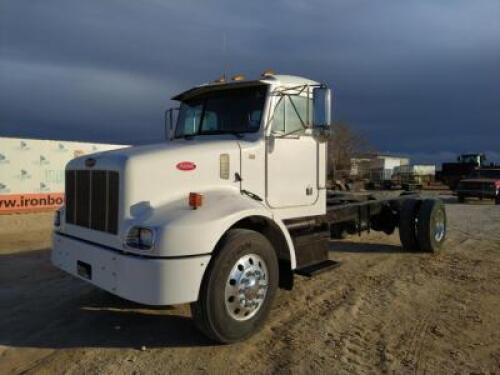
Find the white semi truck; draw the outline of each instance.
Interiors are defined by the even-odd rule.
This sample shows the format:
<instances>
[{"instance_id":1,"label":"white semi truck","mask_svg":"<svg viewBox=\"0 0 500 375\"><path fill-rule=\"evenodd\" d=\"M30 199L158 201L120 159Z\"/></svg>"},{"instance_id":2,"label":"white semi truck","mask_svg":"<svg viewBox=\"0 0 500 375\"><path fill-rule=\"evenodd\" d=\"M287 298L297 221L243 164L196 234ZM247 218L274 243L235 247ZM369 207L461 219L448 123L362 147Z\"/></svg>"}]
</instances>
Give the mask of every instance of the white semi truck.
<instances>
[{"instance_id":1,"label":"white semi truck","mask_svg":"<svg viewBox=\"0 0 500 375\"><path fill-rule=\"evenodd\" d=\"M165 143L128 148L79 157L69 162L65 170L66 204L56 213L52 259L55 266L106 291L129 300L148 305L170 305L190 303L195 324L205 334L218 342L229 343L247 338L260 328L269 314L277 288L292 289L295 274L312 276L336 265L328 258L330 238L372 229L390 234L398 227L403 247L409 250L434 252L441 248L446 234L446 214L441 201L410 195L379 201L369 196L340 194L327 191L326 170L327 139L330 133L331 90L323 84L297 76L277 75L267 72L258 80L246 80L239 76L230 81L221 80L197 86L174 97L180 103L176 122L167 122L168 139Z\"/></svg>"}]
</instances>

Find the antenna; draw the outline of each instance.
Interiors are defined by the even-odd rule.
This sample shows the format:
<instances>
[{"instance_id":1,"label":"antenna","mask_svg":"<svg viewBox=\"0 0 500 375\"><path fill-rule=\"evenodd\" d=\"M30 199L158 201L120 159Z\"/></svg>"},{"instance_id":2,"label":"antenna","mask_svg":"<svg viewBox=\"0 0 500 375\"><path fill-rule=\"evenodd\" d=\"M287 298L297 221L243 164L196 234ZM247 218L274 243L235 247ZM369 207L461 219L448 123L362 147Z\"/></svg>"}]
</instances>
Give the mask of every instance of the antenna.
<instances>
[{"instance_id":1,"label":"antenna","mask_svg":"<svg viewBox=\"0 0 500 375\"><path fill-rule=\"evenodd\" d=\"M223 52L224 70L223 74L224 80L225 82L227 78L227 55L226 36L226 32L224 32L223 37Z\"/></svg>"}]
</instances>

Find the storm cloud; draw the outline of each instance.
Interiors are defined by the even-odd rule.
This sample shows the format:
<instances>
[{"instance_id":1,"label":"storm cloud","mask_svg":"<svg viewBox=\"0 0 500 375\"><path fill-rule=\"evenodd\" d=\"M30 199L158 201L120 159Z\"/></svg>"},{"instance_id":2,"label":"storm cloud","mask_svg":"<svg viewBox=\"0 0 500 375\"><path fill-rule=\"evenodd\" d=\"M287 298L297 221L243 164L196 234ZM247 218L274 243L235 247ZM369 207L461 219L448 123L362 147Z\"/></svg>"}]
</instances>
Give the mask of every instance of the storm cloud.
<instances>
[{"instance_id":1,"label":"storm cloud","mask_svg":"<svg viewBox=\"0 0 500 375\"><path fill-rule=\"evenodd\" d=\"M335 118L351 124L364 133L378 150L413 155L421 161L443 158L465 151L488 151L493 158L500 158L500 47L500 1L490 0L473 2L467 0L363 1L351 0L329 1L254 1L170 2L158 0L133 1L1 0L0 15L0 135L136 144L161 141L163 136L163 111L172 104L168 99L179 91L218 77L226 68L229 74L243 73L248 77L256 77L269 66L279 73L297 74L326 82L335 89Z\"/></svg>"}]
</instances>

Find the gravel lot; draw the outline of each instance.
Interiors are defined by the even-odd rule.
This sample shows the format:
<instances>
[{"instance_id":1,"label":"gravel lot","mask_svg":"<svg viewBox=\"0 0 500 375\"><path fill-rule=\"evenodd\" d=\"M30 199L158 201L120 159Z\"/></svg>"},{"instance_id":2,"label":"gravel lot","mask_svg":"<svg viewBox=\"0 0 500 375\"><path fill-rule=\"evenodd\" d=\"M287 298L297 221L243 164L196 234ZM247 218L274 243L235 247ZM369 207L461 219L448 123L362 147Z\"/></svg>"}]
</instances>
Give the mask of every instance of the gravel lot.
<instances>
[{"instance_id":1,"label":"gravel lot","mask_svg":"<svg viewBox=\"0 0 500 375\"><path fill-rule=\"evenodd\" d=\"M397 232L389 237L375 233L331 242L331 258L342 261L341 267L312 279L296 277L296 288L290 292L280 291L271 316L264 330L246 342L228 346L214 345L196 331L191 321L188 306L149 308L114 297L52 267L49 261L52 214L39 214L0 216L0 373L71 373L101 374L144 373L309 373L317 372L340 373L500 373L500 208L489 201L457 204L453 198L447 197L449 229L446 249L438 255L407 253L400 248Z\"/></svg>"}]
</instances>

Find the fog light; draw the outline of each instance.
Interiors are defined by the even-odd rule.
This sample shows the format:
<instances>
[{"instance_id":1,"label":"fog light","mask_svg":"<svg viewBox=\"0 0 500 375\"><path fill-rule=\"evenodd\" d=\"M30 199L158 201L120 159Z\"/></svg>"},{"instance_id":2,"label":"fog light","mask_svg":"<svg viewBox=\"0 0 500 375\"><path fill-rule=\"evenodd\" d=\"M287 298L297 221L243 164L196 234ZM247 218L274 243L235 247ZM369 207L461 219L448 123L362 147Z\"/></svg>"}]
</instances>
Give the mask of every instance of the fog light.
<instances>
[{"instance_id":1,"label":"fog light","mask_svg":"<svg viewBox=\"0 0 500 375\"><path fill-rule=\"evenodd\" d=\"M152 228L138 227L132 227L129 231L126 240L126 245L129 247L135 248L143 250L150 250L154 245L155 236L154 235L154 231Z\"/></svg>"}]
</instances>

